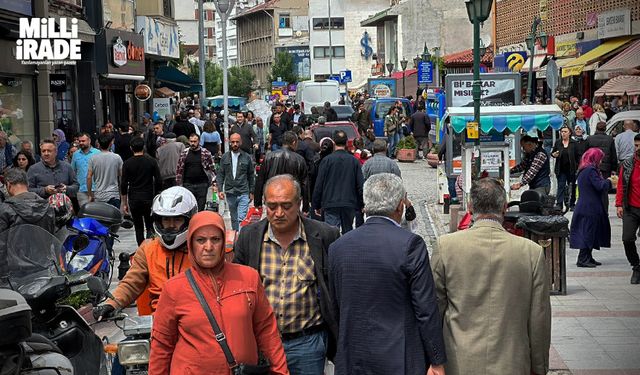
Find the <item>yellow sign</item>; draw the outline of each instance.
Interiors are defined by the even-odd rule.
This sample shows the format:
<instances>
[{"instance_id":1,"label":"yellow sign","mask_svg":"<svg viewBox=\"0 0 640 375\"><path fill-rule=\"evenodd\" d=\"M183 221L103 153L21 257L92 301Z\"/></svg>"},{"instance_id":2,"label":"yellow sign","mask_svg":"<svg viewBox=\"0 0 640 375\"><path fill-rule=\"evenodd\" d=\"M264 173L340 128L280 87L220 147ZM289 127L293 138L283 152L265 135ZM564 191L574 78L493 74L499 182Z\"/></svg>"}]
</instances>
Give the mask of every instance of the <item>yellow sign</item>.
<instances>
[{"instance_id":1,"label":"yellow sign","mask_svg":"<svg viewBox=\"0 0 640 375\"><path fill-rule=\"evenodd\" d=\"M580 65L567 66L562 68L562 78L579 75L581 74L585 66L585 64L578 64Z\"/></svg>"},{"instance_id":2,"label":"yellow sign","mask_svg":"<svg viewBox=\"0 0 640 375\"><path fill-rule=\"evenodd\" d=\"M506 59L507 65L510 70L514 72L519 72L522 68L524 65L525 61L525 57L520 53L512 53L508 55Z\"/></svg>"},{"instance_id":3,"label":"yellow sign","mask_svg":"<svg viewBox=\"0 0 640 375\"><path fill-rule=\"evenodd\" d=\"M539 10L540 18L542 21L546 21L548 18L548 1L546 0L540 0L539 3Z\"/></svg>"},{"instance_id":4,"label":"yellow sign","mask_svg":"<svg viewBox=\"0 0 640 375\"><path fill-rule=\"evenodd\" d=\"M577 48L576 41L569 41L565 42L556 42L555 49L555 56L559 58L562 57L573 57L577 55Z\"/></svg>"},{"instance_id":5,"label":"yellow sign","mask_svg":"<svg viewBox=\"0 0 640 375\"><path fill-rule=\"evenodd\" d=\"M476 122L467 122L467 129L466 127L467 133L467 138L470 139L479 139L479 124Z\"/></svg>"}]
</instances>

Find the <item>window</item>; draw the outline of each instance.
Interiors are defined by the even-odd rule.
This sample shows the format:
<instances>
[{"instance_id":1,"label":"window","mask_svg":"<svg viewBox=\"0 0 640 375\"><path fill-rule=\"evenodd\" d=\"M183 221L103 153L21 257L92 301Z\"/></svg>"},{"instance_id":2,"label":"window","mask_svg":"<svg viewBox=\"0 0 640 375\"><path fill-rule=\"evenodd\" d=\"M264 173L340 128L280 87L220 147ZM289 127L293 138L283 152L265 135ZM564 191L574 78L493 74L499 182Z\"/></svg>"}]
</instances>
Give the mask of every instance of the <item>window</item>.
<instances>
[{"instance_id":1,"label":"window","mask_svg":"<svg viewBox=\"0 0 640 375\"><path fill-rule=\"evenodd\" d=\"M318 30L329 29L329 18L313 18L313 29ZM331 29L337 29L341 30L344 29L344 17L331 17Z\"/></svg>"},{"instance_id":2,"label":"window","mask_svg":"<svg viewBox=\"0 0 640 375\"><path fill-rule=\"evenodd\" d=\"M327 58L331 57L330 48L330 47L326 46L328 47L314 47L314 58ZM345 50L344 46L334 46L333 49L333 57L340 57L344 58L345 56Z\"/></svg>"},{"instance_id":3,"label":"window","mask_svg":"<svg viewBox=\"0 0 640 375\"><path fill-rule=\"evenodd\" d=\"M27 140L35 142L35 128L37 125L35 121L34 101L33 92L33 82L31 77L9 76L0 76L0 84L2 88L0 91L0 112L2 115L0 119L0 130L5 132L9 138L9 143L14 145L16 149L20 149L20 142ZM56 110L55 115L64 113ZM48 137L48 134L43 134L42 137Z\"/></svg>"},{"instance_id":4,"label":"window","mask_svg":"<svg viewBox=\"0 0 640 375\"><path fill-rule=\"evenodd\" d=\"M173 18L172 5L172 1L170 0L163 0L163 15L169 18Z\"/></svg>"},{"instance_id":5,"label":"window","mask_svg":"<svg viewBox=\"0 0 640 375\"><path fill-rule=\"evenodd\" d=\"M287 28L291 28L291 19L290 14L284 14L284 13L279 15L279 27L280 29Z\"/></svg>"},{"instance_id":6,"label":"window","mask_svg":"<svg viewBox=\"0 0 640 375\"><path fill-rule=\"evenodd\" d=\"M206 20L210 21L214 21L214 14L212 10L206 10Z\"/></svg>"},{"instance_id":7,"label":"window","mask_svg":"<svg viewBox=\"0 0 640 375\"><path fill-rule=\"evenodd\" d=\"M207 28L207 38L211 39L214 38L213 28Z\"/></svg>"}]
</instances>

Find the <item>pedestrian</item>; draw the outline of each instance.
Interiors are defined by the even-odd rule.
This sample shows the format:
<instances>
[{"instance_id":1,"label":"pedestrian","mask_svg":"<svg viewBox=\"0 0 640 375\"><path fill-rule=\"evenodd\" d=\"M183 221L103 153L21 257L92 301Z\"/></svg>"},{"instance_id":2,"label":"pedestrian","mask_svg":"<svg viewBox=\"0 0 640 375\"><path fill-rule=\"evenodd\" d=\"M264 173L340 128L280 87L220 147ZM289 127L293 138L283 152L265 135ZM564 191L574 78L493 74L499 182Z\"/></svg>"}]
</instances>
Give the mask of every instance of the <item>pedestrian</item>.
<instances>
[{"instance_id":1,"label":"pedestrian","mask_svg":"<svg viewBox=\"0 0 640 375\"><path fill-rule=\"evenodd\" d=\"M239 133L242 139L241 148L246 154L253 155L256 149L258 149L258 140L252 125L247 123L243 112L238 112L236 116L236 123L231 127L230 134L235 133Z\"/></svg>"},{"instance_id":2,"label":"pedestrian","mask_svg":"<svg viewBox=\"0 0 640 375\"><path fill-rule=\"evenodd\" d=\"M190 221L187 239L188 253L192 266L189 270L171 279L166 283L155 314L149 367L149 375L182 374L230 374L228 359L222 345L227 345L236 363L252 365L258 365L258 352L262 353L268 361L270 374L289 375L281 339L277 330L276 318L268 300L258 272L246 266L226 262L224 257L225 247L225 221L216 213L206 211L196 214ZM211 319L215 321L224 336L222 340L213 329ZM208 317L204 310L205 306L214 317Z\"/></svg>"},{"instance_id":3,"label":"pedestrian","mask_svg":"<svg viewBox=\"0 0 640 375\"><path fill-rule=\"evenodd\" d=\"M362 168L363 178L366 182L370 176L381 173L390 173L401 177L401 172L397 164L398 163L386 156L387 152L387 142L383 139L376 139L373 143L373 151L374 155L366 161Z\"/></svg>"},{"instance_id":4,"label":"pedestrian","mask_svg":"<svg viewBox=\"0 0 640 375\"><path fill-rule=\"evenodd\" d=\"M264 129L264 120L260 117L256 117L253 126L256 137L258 144L258 148L256 151L256 156L255 160L259 161L266 152L266 146L269 140L269 136L268 129Z\"/></svg>"},{"instance_id":5,"label":"pedestrian","mask_svg":"<svg viewBox=\"0 0 640 375\"><path fill-rule=\"evenodd\" d=\"M361 136L365 136L367 131L370 127L371 122L370 117L368 111L366 111L364 102L358 102L356 111L352 115L351 122L355 123Z\"/></svg>"},{"instance_id":6,"label":"pedestrian","mask_svg":"<svg viewBox=\"0 0 640 375\"><path fill-rule=\"evenodd\" d=\"M211 153L214 158L218 158L221 152L221 143L222 143L219 132L216 130L214 121L208 119L203 126L203 131L200 137L200 145Z\"/></svg>"},{"instance_id":7,"label":"pedestrian","mask_svg":"<svg viewBox=\"0 0 640 375\"><path fill-rule=\"evenodd\" d=\"M22 170L27 173L30 167L35 164L35 161L30 153L26 151L19 151L14 158L12 164L14 168L18 168Z\"/></svg>"},{"instance_id":8,"label":"pedestrian","mask_svg":"<svg viewBox=\"0 0 640 375\"><path fill-rule=\"evenodd\" d=\"M503 374L516 375L547 374L549 367L549 355L551 331L551 311L545 254L541 246L527 239L507 233L502 224L507 206L507 194L500 182L490 177L475 181L471 188L469 208L473 215L475 222L472 228L439 237L431 261L436 287L439 310L443 318L443 330L448 360L445 365L446 375L489 374Z\"/></svg>"},{"instance_id":9,"label":"pedestrian","mask_svg":"<svg viewBox=\"0 0 640 375\"><path fill-rule=\"evenodd\" d=\"M188 115L188 122L193 125L196 134L201 135L201 132L203 128L205 121L201 119L201 113L199 110L195 109L196 110L189 110Z\"/></svg>"},{"instance_id":10,"label":"pedestrian","mask_svg":"<svg viewBox=\"0 0 640 375\"><path fill-rule=\"evenodd\" d=\"M584 131L589 131L588 121L585 117L585 116L584 112L582 108L578 108L575 113L576 117L572 125L570 125L570 129L574 128L575 126L579 126L586 130Z\"/></svg>"},{"instance_id":11,"label":"pedestrian","mask_svg":"<svg viewBox=\"0 0 640 375\"><path fill-rule=\"evenodd\" d=\"M176 137L174 133L166 133L165 135L166 143L157 149L157 160L159 165L162 182L162 190L168 189L170 187L175 186L176 180L176 172L178 161L182 152L184 151L185 147L183 143L176 141Z\"/></svg>"},{"instance_id":12,"label":"pedestrian","mask_svg":"<svg viewBox=\"0 0 640 375\"><path fill-rule=\"evenodd\" d=\"M176 185L185 187L194 194L198 203L198 210L202 211L204 208L209 187L213 187L216 181L215 168L213 158L210 152L206 149L200 147L200 140L198 134L191 134L189 137L189 147L183 151L178 161L176 172Z\"/></svg>"},{"instance_id":13,"label":"pedestrian","mask_svg":"<svg viewBox=\"0 0 640 375\"><path fill-rule=\"evenodd\" d=\"M157 158L157 151L159 144L164 142L164 126L163 122L156 122L149 130L146 135L146 150L148 155L154 158Z\"/></svg>"},{"instance_id":14,"label":"pedestrian","mask_svg":"<svg viewBox=\"0 0 640 375\"><path fill-rule=\"evenodd\" d=\"M425 158L431 147L431 142L429 136L431 129L431 124L430 119L423 104L422 103L418 105L418 109L411 117L409 121L409 128L412 132L418 146L418 158L423 157ZM422 156L419 155L422 150Z\"/></svg>"},{"instance_id":15,"label":"pedestrian","mask_svg":"<svg viewBox=\"0 0 640 375\"><path fill-rule=\"evenodd\" d=\"M277 102L275 108L274 113L273 113L269 122L270 128L270 134L271 132L271 125L276 122L275 117L279 116L278 124L282 124L283 129L281 133L284 133L284 131L288 131L292 129L292 119L290 115L284 110L284 106L281 102Z\"/></svg>"},{"instance_id":16,"label":"pedestrian","mask_svg":"<svg viewBox=\"0 0 640 375\"><path fill-rule=\"evenodd\" d=\"M132 134L130 133L128 121L124 121L119 124L119 130L115 137L114 146L114 152L119 155L124 162L130 158L133 154L130 147L130 143L132 138Z\"/></svg>"},{"instance_id":17,"label":"pedestrian","mask_svg":"<svg viewBox=\"0 0 640 375\"><path fill-rule=\"evenodd\" d=\"M40 142L40 148L42 160L31 167L27 173L29 184L29 191L33 192L43 198L47 198L52 195L58 193L64 193L71 197L76 197L78 191L79 185L76 178L76 174L69 163L57 160L57 150L55 141L51 139L46 139Z\"/></svg>"},{"instance_id":18,"label":"pedestrian","mask_svg":"<svg viewBox=\"0 0 640 375\"><path fill-rule=\"evenodd\" d=\"M64 160L65 157L69 149L70 145L66 140L65 134L63 130L59 129L55 129L53 132L52 137L56 144L58 152L57 157L58 160Z\"/></svg>"},{"instance_id":19,"label":"pedestrian","mask_svg":"<svg viewBox=\"0 0 640 375\"><path fill-rule=\"evenodd\" d=\"M184 111L180 113L180 118L173 127L173 131L178 139L181 136L189 137L192 134L196 134L196 130L193 124L188 121L188 113Z\"/></svg>"},{"instance_id":20,"label":"pedestrian","mask_svg":"<svg viewBox=\"0 0 640 375\"><path fill-rule=\"evenodd\" d=\"M640 284L640 260L635 242L637 238L636 235L640 226L640 135L636 135L634 139L635 154L621 164L617 186L616 195L617 216L623 220L623 228L622 239L627 259L631 265L633 271L631 279L631 284Z\"/></svg>"},{"instance_id":21,"label":"pedestrian","mask_svg":"<svg viewBox=\"0 0 640 375\"><path fill-rule=\"evenodd\" d=\"M596 134L597 128L597 124L600 122L605 122L606 124L607 119L607 115L605 111L603 106L599 104L595 104L593 108L594 112L592 116L590 117L589 122L589 135L593 135Z\"/></svg>"},{"instance_id":22,"label":"pedestrian","mask_svg":"<svg viewBox=\"0 0 640 375\"><path fill-rule=\"evenodd\" d=\"M40 157L34 150L33 144L30 140L25 140L21 142L21 146L20 151L23 151L29 153L36 163L40 161Z\"/></svg>"},{"instance_id":23,"label":"pedestrian","mask_svg":"<svg viewBox=\"0 0 640 375\"><path fill-rule=\"evenodd\" d=\"M584 98L582 102L581 109L583 110L584 116L587 121L589 121L592 116L594 112L594 110L589 104L589 100L586 98Z\"/></svg>"},{"instance_id":24,"label":"pedestrian","mask_svg":"<svg viewBox=\"0 0 640 375\"><path fill-rule=\"evenodd\" d=\"M309 148L308 144L304 140L304 136L305 130L300 126L293 126L292 132L298 137L297 141L296 150L297 153L304 158L308 168L309 168L315 157L315 154L313 150Z\"/></svg>"},{"instance_id":25,"label":"pedestrian","mask_svg":"<svg viewBox=\"0 0 640 375\"><path fill-rule=\"evenodd\" d=\"M230 150L223 154L220 164L219 172L217 178L218 195L220 199L227 201L230 214L232 229L236 231L240 231L240 222L246 217L250 203L253 199L253 193L255 185L255 168L252 160L251 155L241 149L242 138L240 134L235 133L230 136Z\"/></svg>"},{"instance_id":26,"label":"pedestrian","mask_svg":"<svg viewBox=\"0 0 640 375\"><path fill-rule=\"evenodd\" d=\"M550 191L551 180L550 177L550 166L549 157L545 150L539 144L537 138L526 135L521 138L520 142L524 155L521 162L510 170L510 174L524 172L520 182L515 183L511 185L511 190L519 190L523 185L528 185L530 190L535 190L544 195L548 195Z\"/></svg>"},{"instance_id":27,"label":"pedestrian","mask_svg":"<svg viewBox=\"0 0 640 375\"><path fill-rule=\"evenodd\" d=\"M635 137L638 133L635 131L637 130L635 122L632 120L625 120L623 125L624 129L623 133L616 135L615 140L615 146L618 160L619 164L633 157L635 152L634 141Z\"/></svg>"},{"instance_id":28,"label":"pedestrian","mask_svg":"<svg viewBox=\"0 0 640 375\"><path fill-rule=\"evenodd\" d=\"M150 114L146 112L143 115L142 119L142 123L138 126L137 130L141 133L146 135L149 130L153 127L152 118Z\"/></svg>"},{"instance_id":29,"label":"pedestrian","mask_svg":"<svg viewBox=\"0 0 640 375\"><path fill-rule=\"evenodd\" d=\"M339 121L338 120L338 116L336 110L331 107L331 103L327 101L327 102L324 103L323 112L324 117L325 117L327 122Z\"/></svg>"},{"instance_id":30,"label":"pedestrian","mask_svg":"<svg viewBox=\"0 0 640 375\"><path fill-rule=\"evenodd\" d=\"M313 206L321 208L315 210L316 215L324 214L324 219L327 224L340 228L343 235L353 229L353 222L356 211L363 209L362 191L364 182L361 165L346 149L348 137L344 131L337 129L332 137L335 145L335 151L321 161L313 193Z\"/></svg>"},{"instance_id":31,"label":"pedestrian","mask_svg":"<svg viewBox=\"0 0 640 375\"><path fill-rule=\"evenodd\" d=\"M268 136L268 148L272 151L276 151L282 148L283 142L283 137L285 132L288 131L287 127L281 120L281 114L275 113L272 117L272 121L270 122Z\"/></svg>"},{"instance_id":32,"label":"pedestrian","mask_svg":"<svg viewBox=\"0 0 640 375\"><path fill-rule=\"evenodd\" d=\"M303 134L302 137L302 141L306 144L308 149L312 152L314 156L313 159L314 161L316 159L320 151L320 146L318 142L314 141L314 135L312 130L308 129L306 129Z\"/></svg>"},{"instance_id":33,"label":"pedestrian","mask_svg":"<svg viewBox=\"0 0 640 375\"><path fill-rule=\"evenodd\" d=\"M339 330L335 366L335 375L364 374L403 374L407 375L444 374L443 364L447 361L443 339L442 324L438 311L434 283L425 242L421 237L401 228L400 223L404 214L406 192L399 177L388 173L372 176L364 185L365 214L369 217L364 225L333 242L329 248L328 267L330 296L333 300L334 316L339 317L338 326Z\"/></svg>"},{"instance_id":34,"label":"pedestrian","mask_svg":"<svg viewBox=\"0 0 640 375\"><path fill-rule=\"evenodd\" d=\"M120 189L119 185L121 178L123 162L120 156L110 151L113 144L113 135L110 133L100 134L98 138L100 153L91 158L88 169L87 178L87 192L91 201L102 202L110 204L119 209L121 208Z\"/></svg>"},{"instance_id":35,"label":"pedestrian","mask_svg":"<svg viewBox=\"0 0 640 375\"><path fill-rule=\"evenodd\" d=\"M4 183L8 195L4 201L0 203L0 233L4 232L11 227L24 224L36 225L44 229L50 233L55 235L55 218L53 209L46 200L34 193L29 191L27 174L24 170L17 168L11 168L4 171Z\"/></svg>"},{"instance_id":36,"label":"pedestrian","mask_svg":"<svg viewBox=\"0 0 640 375\"><path fill-rule=\"evenodd\" d=\"M134 156L124 162L122 169L122 180L120 185L121 197L121 209L124 214L131 214L135 229L136 239L138 246L145 240L145 227L146 229L146 238L153 238L153 223L151 219L151 210L154 197L161 192L162 182L158 162L149 156L144 154L144 139L138 137L131 139L131 148Z\"/></svg>"},{"instance_id":37,"label":"pedestrian","mask_svg":"<svg viewBox=\"0 0 640 375\"><path fill-rule=\"evenodd\" d=\"M389 147L388 150L388 157L395 158L396 146L400 139L400 122L398 114L398 109L394 106L392 106L385 117L384 122L384 135L387 139Z\"/></svg>"},{"instance_id":38,"label":"pedestrian","mask_svg":"<svg viewBox=\"0 0 640 375\"><path fill-rule=\"evenodd\" d=\"M575 183L575 176L579 161L577 157L576 143L571 139L571 128L564 126L560 130L561 138L557 140L551 154L556 160L554 171L557 179L558 189L556 199L556 206L562 209L565 202L565 194L570 195Z\"/></svg>"},{"instance_id":39,"label":"pedestrian","mask_svg":"<svg viewBox=\"0 0 640 375\"><path fill-rule=\"evenodd\" d=\"M87 191L87 176L90 159L101 152L92 146L91 136L87 133L80 133L78 138L79 148L80 149L73 154L71 165L76 175L77 180L79 184L79 189L77 195L77 197L80 209L86 203L90 202L90 198Z\"/></svg>"},{"instance_id":40,"label":"pedestrian","mask_svg":"<svg viewBox=\"0 0 640 375\"><path fill-rule=\"evenodd\" d=\"M129 269L112 293L113 297L108 298L105 303L93 309L93 315L97 321L112 317L117 309L122 309L126 308L137 300L138 315L149 315L156 311L158 300L167 281L191 267L191 261L188 256L186 243L188 226L191 219L197 212L197 203L194 196L187 190L181 187L173 187L163 191L154 198L151 210L153 221L153 230L156 235L153 239L141 243L135 252ZM148 297L143 304L141 296L148 291Z\"/></svg>"},{"instance_id":41,"label":"pedestrian","mask_svg":"<svg viewBox=\"0 0 640 375\"><path fill-rule=\"evenodd\" d=\"M292 115L292 123L294 127L298 126L304 129L307 123L307 120L305 114L301 112L301 108L299 104L295 104L293 107L294 111Z\"/></svg>"},{"instance_id":42,"label":"pedestrian","mask_svg":"<svg viewBox=\"0 0 640 375\"><path fill-rule=\"evenodd\" d=\"M309 170L308 176L309 180L310 201L312 205L309 213L312 219L324 221L323 215L316 215L315 210L321 207L314 207L312 203L313 203L313 193L314 191L320 164L325 157L333 153L335 145L332 139L328 137L326 137L320 140L320 149L318 157L313 162Z\"/></svg>"},{"instance_id":43,"label":"pedestrian","mask_svg":"<svg viewBox=\"0 0 640 375\"><path fill-rule=\"evenodd\" d=\"M302 190L296 178L291 175L278 175L268 180L265 186L266 219L245 227L240 231L234 250L236 263L247 265L257 270L261 277L268 300L274 311L282 339L288 366L291 374L323 375L327 350L337 333L337 325L331 312L334 305L328 291L327 248L340 236L337 230L323 223L303 217L299 209L302 197Z\"/></svg>"},{"instance_id":44,"label":"pedestrian","mask_svg":"<svg viewBox=\"0 0 640 375\"><path fill-rule=\"evenodd\" d=\"M268 153L263 161L256 180L254 195L254 203L257 208L262 208L262 202L266 182L271 178L277 175L285 174L289 174L295 177L302 190L302 209L305 214L309 212L308 168L304 158L296 153L298 138L293 132L288 131L283 134L283 148L276 151Z\"/></svg>"},{"instance_id":45,"label":"pedestrian","mask_svg":"<svg viewBox=\"0 0 640 375\"><path fill-rule=\"evenodd\" d=\"M571 126L575 126L575 122L574 121L576 117L575 111L574 110L570 102L564 102L562 107L563 111L564 125Z\"/></svg>"},{"instance_id":46,"label":"pedestrian","mask_svg":"<svg viewBox=\"0 0 640 375\"><path fill-rule=\"evenodd\" d=\"M600 170L600 164L604 157L604 152L598 148L590 148L582 157L578 171L577 183L580 195L576 208L571 220L570 241L571 248L580 250L577 260L577 266L592 268L602 264L593 258L592 249L600 250L600 247L611 247L611 229L608 214L608 204L604 204L609 191L615 184L617 177L604 178Z\"/></svg>"},{"instance_id":47,"label":"pedestrian","mask_svg":"<svg viewBox=\"0 0 640 375\"><path fill-rule=\"evenodd\" d=\"M596 147L604 152L604 157L599 167L604 178L607 178L611 176L613 172L617 171L618 162L614 138L605 133L606 127L606 122L599 122L595 129L595 133L588 137L586 143L587 149ZM596 118L598 112L591 118Z\"/></svg>"}]
</instances>

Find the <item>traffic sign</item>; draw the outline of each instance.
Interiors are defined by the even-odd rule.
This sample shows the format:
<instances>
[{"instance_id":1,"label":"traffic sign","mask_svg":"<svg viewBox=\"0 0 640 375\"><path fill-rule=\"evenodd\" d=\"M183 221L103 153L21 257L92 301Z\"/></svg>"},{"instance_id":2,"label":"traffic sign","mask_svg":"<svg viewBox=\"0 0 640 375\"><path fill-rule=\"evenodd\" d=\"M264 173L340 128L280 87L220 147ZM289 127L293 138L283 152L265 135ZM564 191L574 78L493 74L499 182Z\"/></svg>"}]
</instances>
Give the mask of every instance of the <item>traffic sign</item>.
<instances>
[{"instance_id":1,"label":"traffic sign","mask_svg":"<svg viewBox=\"0 0 640 375\"><path fill-rule=\"evenodd\" d=\"M346 84L347 83L352 82L352 72L349 70L345 70L340 72L340 78L339 82L342 84Z\"/></svg>"},{"instance_id":2,"label":"traffic sign","mask_svg":"<svg viewBox=\"0 0 640 375\"><path fill-rule=\"evenodd\" d=\"M429 61L424 62L420 62L418 66L418 84L429 84L433 83L433 62Z\"/></svg>"}]
</instances>

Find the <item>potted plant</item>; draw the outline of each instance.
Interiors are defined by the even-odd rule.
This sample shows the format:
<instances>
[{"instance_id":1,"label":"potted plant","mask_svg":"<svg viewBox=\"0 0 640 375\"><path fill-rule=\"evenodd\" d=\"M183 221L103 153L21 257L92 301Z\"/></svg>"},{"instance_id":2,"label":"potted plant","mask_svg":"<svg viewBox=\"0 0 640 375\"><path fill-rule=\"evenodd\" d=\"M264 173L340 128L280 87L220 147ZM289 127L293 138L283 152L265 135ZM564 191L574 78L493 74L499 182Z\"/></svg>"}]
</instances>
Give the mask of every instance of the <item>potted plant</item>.
<instances>
[{"instance_id":1,"label":"potted plant","mask_svg":"<svg viewBox=\"0 0 640 375\"><path fill-rule=\"evenodd\" d=\"M434 144L431 148L426 156L426 160L427 160L429 166L433 168L437 168L439 161L438 154L440 146L439 144Z\"/></svg>"},{"instance_id":2,"label":"potted plant","mask_svg":"<svg viewBox=\"0 0 640 375\"><path fill-rule=\"evenodd\" d=\"M417 144L415 138L410 135L401 139L396 146L396 156L398 161L403 162L413 162L416 160L417 152Z\"/></svg>"}]
</instances>

